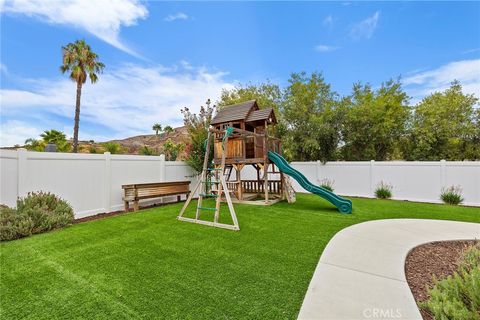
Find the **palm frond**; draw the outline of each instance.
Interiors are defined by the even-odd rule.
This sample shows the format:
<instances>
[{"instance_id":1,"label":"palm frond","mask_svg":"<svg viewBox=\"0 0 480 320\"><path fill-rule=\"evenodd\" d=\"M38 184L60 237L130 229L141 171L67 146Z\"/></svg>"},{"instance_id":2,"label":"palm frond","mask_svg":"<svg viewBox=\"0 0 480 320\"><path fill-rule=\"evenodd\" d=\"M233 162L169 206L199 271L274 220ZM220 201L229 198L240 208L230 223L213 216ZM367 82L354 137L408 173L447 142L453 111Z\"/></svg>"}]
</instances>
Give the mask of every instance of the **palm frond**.
<instances>
[{"instance_id":1,"label":"palm frond","mask_svg":"<svg viewBox=\"0 0 480 320\"><path fill-rule=\"evenodd\" d=\"M98 81L98 73L102 73L105 66L102 62L98 61L98 55L92 51L90 46L82 39L66 45L62 47L62 65L60 66L60 70L63 74L70 70L70 74L69 76L72 81L81 83L85 83L88 76L93 84Z\"/></svg>"}]
</instances>

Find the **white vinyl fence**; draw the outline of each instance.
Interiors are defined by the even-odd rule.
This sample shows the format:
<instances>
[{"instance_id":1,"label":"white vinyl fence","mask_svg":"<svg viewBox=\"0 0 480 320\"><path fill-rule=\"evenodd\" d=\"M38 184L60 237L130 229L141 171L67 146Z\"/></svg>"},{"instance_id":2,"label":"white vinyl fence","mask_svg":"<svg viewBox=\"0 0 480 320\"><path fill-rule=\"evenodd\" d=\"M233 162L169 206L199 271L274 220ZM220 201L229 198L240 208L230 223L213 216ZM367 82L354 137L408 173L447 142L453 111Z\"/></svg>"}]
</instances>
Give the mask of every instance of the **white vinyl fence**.
<instances>
[{"instance_id":1,"label":"white vinyl fence","mask_svg":"<svg viewBox=\"0 0 480 320\"><path fill-rule=\"evenodd\" d=\"M14 206L18 196L23 196L32 191L48 191L56 194L69 202L74 209L76 218L84 217L100 213L122 210L123 206L121 185L133 183L146 183L151 182L192 180L192 172L189 166L182 162L172 161L165 161L164 156L117 155L103 154L85 154L59 153L1 150L0 157L1 182L0 187L0 203L10 206ZM177 197L167 197L164 199L150 201L146 200L142 203L168 201Z\"/></svg>"},{"instance_id":2,"label":"white vinyl fence","mask_svg":"<svg viewBox=\"0 0 480 320\"><path fill-rule=\"evenodd\" d=\"M374 197L374 193L377 186L382 181L393 186L393 199L425 202L440 203L440 195L442 187L448 187L453 185L461 187L464 200L463 204L470 206L480 206L480 162L446 161L377 161L342 162L330 162L323 164L319 162L293 162L292 166L303 174L313 183L320 184L323 179L328 179L334 182L334 191L341 195L365 197ZM294 188L298 191L303 189L294 181Z\"/></svg>"},{"instance_id":3,"label":"white vinyl fence","mask_svg":"<svg viewBox=\"0 0 480 320\"><path fill-rule=\"evenodd\" d=\"M163 156L150 156L128 155L58 153L0 150L0 203L14 207L17 196L23 196L32 191L49 191L58 195L67 200L73 207L77 218L123 209L121 184L192 180L191 189L196 182L191 169L184 162L166 161ZM444 161L434 162L382 162L368 161L366 162L331 162L324 165L319 162L293 162L292 166L304 174L312 183L320 184L323 179L333 180L335 193L350 196L373 197L374 191L378 183L382 181L392 185L394 199L428 202L439 202L441 188L459 184L463 190L464 205L480 206L480 162L448 162ZM305 191L294 181L294 188L299 192ZM242 171L242 175L246 178L250 173ZM160 201L171 201L171 197Z\"/></svg>"}]
</instances>

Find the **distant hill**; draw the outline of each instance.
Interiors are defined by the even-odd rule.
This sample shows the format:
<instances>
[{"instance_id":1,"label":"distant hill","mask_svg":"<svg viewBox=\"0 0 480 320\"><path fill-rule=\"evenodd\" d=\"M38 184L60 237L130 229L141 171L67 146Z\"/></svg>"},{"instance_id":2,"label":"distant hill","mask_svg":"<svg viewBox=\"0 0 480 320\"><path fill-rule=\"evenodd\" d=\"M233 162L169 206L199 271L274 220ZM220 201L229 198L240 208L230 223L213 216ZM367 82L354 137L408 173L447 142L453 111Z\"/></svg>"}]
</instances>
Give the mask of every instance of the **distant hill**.
<instances>
[{"instance_id":1,"label":"distant hill","mask_svg":"<svg viewBox=\"0 0 480 320\"><path fill-rule=\"evenodd\" d=\"M170 133L160 133L158 136L154 134L148 135L140 135L118 140L112 140L104 142L84 141L79 141L79 153L103 153L105 150L104 143L109 142L118 143L121 147L121 154L139 154L140 149L145 146L153 150L156 155L163 153L163 146L168 139L170 139L175 143L182 143L186 145L188 142L189 137L187 128L183 125L182 127L174 128L174 131ZM3 147L0 149L9 149L14 150L25 146L18 146L11 147ZM179 155L178 160L185 159L185 150Z\"/></svg>"},{"instance_id":2,"label":"distant hill","mask_svg":"<svg viewBox=\"0 0 480 320\"><path fill-rule=\"evenodd\" d=\"M188 141L188 129L183 125L182 127L174 128L174 131L170 133L160 133L158 136L154 134L148 135L142 135L130 137L123 139L107 141L117 143L121 146L123 154L139 154L140 149L145 146L146 146L153 150L157 154L162 153L164 143L170 139L175 143L182 143L186 145ZM79 150L83 153L90 153L95 150L99 153L104 153L103 142L99 142L79 141ZM185 150L179 155L179 159L183 159L185 156Z\"/></svg>"}]
</instances>

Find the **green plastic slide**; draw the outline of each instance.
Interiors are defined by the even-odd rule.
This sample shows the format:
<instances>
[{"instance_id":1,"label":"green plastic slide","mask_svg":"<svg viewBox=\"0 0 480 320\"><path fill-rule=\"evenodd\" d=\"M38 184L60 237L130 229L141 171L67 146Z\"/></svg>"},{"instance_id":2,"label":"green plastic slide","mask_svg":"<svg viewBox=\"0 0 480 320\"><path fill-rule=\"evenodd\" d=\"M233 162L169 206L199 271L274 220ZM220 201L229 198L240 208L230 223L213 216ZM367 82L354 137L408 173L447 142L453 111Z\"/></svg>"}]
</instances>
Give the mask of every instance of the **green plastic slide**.
<instances>
[{"instance_id":1,"label":"green plastic slide","mask_svg":"<svg viewBox=\"0 0 480 320\"><path fill-rule=\"evenodd\" d=\"M296 180L304 189L321 197L325 199L334 205L342 213L352 213L352 202L348 199L343 198L339 196L334 193L313 184L301 173L295 169L291 167L287 161L283 157L277 153L270 151L269 150L268 155L269 159L278 167L280 171L290 176Z\"/></svg>"}]
</instances>

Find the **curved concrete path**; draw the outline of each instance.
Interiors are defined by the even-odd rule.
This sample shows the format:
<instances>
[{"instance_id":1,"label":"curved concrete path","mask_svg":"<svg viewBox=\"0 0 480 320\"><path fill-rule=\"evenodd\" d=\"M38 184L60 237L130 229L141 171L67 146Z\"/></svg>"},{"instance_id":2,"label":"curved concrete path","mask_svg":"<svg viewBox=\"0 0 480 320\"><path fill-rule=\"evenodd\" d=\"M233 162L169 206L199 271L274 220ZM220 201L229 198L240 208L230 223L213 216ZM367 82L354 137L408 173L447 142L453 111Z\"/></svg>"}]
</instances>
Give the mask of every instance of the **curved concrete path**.
<instances>
[{"instance_id":1,"label":"curved concrete path","mask_svg":"<svg viewBox=\"0 0 480 320\"><path fill-rule=\"evenodd\" d=\"M437 220L409 219L391 219L365 222L343 229L332 238L325 249L316 268L305 297L298 318L302 319L320 319L324 320L345 319L422 319L406 279L404 268L405 259L409 251L416 246L433 241L480 239L480 224L472 223Z\"/></svg>"}]
</instances>

